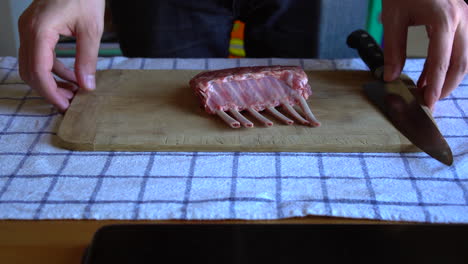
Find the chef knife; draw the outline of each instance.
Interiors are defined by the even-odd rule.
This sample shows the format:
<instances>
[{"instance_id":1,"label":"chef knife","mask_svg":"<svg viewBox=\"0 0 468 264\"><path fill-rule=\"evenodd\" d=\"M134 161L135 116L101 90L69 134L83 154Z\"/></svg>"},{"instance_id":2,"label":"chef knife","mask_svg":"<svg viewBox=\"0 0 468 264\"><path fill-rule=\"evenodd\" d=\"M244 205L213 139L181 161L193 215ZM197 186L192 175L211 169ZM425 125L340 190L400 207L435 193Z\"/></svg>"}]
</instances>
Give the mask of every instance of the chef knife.
<instances>
[{"instance_id":1,"label":"chef knife","mask_svg":"<svg viewBox=\"0 0 468 264\"><path fill-rule=\"evenodd\" d=\"M430 111L424 104L422 98L419 94L413 81L407 76L403 74L397 80L390 82L383 82L384 55L382 50L370 34L363 30L357 30L350 34L347 39L348 46L357 50L361 58L369 68L374 76L378 81L363 85L364 92L369 99L408 140L432 157L449 166L453 163L453 159L452 152L448 144L440 132Z\"/></svg>"}]
</instances>

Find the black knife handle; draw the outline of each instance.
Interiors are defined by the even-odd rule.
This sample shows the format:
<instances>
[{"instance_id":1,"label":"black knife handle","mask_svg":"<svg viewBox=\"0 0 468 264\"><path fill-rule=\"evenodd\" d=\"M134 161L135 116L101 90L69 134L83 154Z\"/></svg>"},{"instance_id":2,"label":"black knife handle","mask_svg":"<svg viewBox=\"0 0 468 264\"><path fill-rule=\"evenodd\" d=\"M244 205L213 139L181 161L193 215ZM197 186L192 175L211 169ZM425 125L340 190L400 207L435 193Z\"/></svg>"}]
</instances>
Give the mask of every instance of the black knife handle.
<instances>
[{"instance_id":1,"label":"black knife handle","mask_svg":"<svg viewBox=\"0 0 468 264\"><path fill-rule=\"evenodd\" d=\"M358 52L361 58L369 68L374 76L378 79L383 79L384 54L378 43L375 40L369 33L364 30L356 30L349 35L347 39L347 44L350 48L357 49Z\"/></svg>"}]
</instances>

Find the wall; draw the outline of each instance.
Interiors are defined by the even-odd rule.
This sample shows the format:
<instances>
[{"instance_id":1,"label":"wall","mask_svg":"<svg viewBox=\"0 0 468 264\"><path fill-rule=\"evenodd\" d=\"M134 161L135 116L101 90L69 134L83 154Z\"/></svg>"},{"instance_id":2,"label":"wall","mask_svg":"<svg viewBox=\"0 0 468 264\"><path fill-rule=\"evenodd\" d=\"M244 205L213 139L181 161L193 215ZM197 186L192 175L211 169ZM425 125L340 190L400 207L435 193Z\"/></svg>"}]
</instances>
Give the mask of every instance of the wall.
<instances>
[{"instance_id":1,"label":"wall","mask_svg":"<svg viewBox=\"0 0 468 264\"><path fill-rule=\"evenodd\" d=\"M19 17L23 11L33 0L1 0L0 3L0 56L17 56L18 52L19 44L19 39L17 26L17 22Z\"/></svg>"},{"instance_id":2,"label":"wall","mask_svg":"<svg viewBox=\"0 0 468 264\"><path fill-rule=\"evenodd\" d=\"M320 16L318 20L319 25L318 40L318 58L326 59L357 57L357 53L353 50L347 47L346 43L346 39L349 34L355 30L360 29L365 29L366 27L368 7L368 0L342 0L338 1L334 0L321 0L317 2L320 4Z\"/></svg>"},{"instance_id":3,"label":"wall","mask_svg":"<svg viewBox=\"0 0 468 264\"><path fill-rule=\"evenodd\" d=\"M323 24L319 32L321 40L319 44L318 57L325 58L330 58L356 56L343 44L348 33L359 27L364 27L365 23L367 0L355 0L333 1L321 0L322 14L320 20ZM22 12L33 0L0 0L0 57L5 56L17 56L19 45L19 41L17 25L17 21ZM427 50L427 44L428 40L423 27L414 27L409 30L408 43L408 57L425 57ZM354 13L352 16L342 14L350 11ZM344 3L349 3L349 8L342 8ZM342 5L339 8L338 4Z\"/></svg>"}]
</instances>

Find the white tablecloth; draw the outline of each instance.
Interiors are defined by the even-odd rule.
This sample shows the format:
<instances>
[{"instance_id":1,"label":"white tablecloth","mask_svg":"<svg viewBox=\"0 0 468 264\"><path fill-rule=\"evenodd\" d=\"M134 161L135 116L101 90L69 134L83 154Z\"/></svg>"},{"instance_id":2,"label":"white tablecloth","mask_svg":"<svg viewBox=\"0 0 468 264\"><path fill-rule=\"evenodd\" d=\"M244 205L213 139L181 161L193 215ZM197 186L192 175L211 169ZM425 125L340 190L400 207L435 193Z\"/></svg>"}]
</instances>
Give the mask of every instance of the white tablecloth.
<instances>
[{"instance_id":1,"label":"white tablecloth","mask_svg":"<svg viewBox=\"0 0 468 264\"><path fill-rule=\"evenodd\" d=\"M448 223L468 223L468 83L467 79L450 97L439 102L434 116L453 150L455 159L454 166L448 167L421 153L299 153L125 152L78 152L58 148L54 143L62 117L36 93L21 81L18 74L16 58L0 57L0 219L273 219L312 215L391 220ZM242 59L131 59L118 57L99 59L98 68L153 69L211 69L240 66L277 64L300 65L307 69L325 70L336 69L367 69L360 60ZM424 60L409 60L404 71L414 79L419 77ZM73 66L73 59L62 59L66 65Z\"/></svg>"}]
</instances>

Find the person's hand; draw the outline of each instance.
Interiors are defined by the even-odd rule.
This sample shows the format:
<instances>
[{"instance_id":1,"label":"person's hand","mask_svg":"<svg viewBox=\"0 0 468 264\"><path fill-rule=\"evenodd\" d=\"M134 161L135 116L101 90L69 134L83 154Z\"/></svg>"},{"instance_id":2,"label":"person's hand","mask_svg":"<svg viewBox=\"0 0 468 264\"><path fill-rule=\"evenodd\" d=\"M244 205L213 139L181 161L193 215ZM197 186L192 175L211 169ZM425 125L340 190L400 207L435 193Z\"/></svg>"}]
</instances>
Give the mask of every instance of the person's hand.
<instances>
[{"instance_id":1,"label":"person's hand","mask_svg":"<svg viewBox=\"0 0 468 264\"><path fill-rule=\"evenodd\" d=\"M385 81L392 81L400 75L406 59L406 48L408 27L415 25L425 25L430 40L428 54L424 68L417 85L419 89L423 90L425 103L432 109L438 100L447 96L458 86L468 71L468 6L464 0L383 0L382 20L384 28L384 56L385 60L384 77Z\"/></svg>"},{"instance_id":2,"label":"person's hand","mask_svg":"<svg viewBox=\"0 0 468 264\"><path fill-rule=\"evenodd\" d=\"M36 0L29 6L21 16L18 22L20 37L19 62L19 70L21 78L62 113L67 109L78 87L89 91L95 89L95 77L97 59L100 41L103 32L105 0ZM74 72L69 69L56 59L54 50L60 35L76 37L77 49ZM69 82L60 82L55 79L54 74Z\"/></svg>"}]
</instances>

